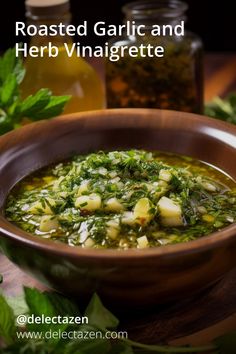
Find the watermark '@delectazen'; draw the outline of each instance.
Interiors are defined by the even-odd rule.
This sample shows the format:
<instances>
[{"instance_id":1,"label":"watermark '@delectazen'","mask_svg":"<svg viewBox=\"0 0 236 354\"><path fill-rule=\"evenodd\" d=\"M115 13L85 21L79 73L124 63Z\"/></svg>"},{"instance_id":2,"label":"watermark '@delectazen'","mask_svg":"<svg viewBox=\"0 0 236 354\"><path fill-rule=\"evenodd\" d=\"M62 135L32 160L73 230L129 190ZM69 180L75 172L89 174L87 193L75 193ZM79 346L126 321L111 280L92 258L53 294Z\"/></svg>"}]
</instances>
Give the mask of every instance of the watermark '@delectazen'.
<instances>
[{"instance_id":1,"label":"watermark '@delectazen'","mask_svg":"<svg viewBox=\"0 0 236 354\"><path fill-rule=\"evenodd\" d=\"M27 324L75 324L79 325L84 324L88 324L89 320L87 316L60 316L62 315L54 316L46 316L43 314L39 316L40 315L36 315L33 314L29 315L21 315L17 316L16 320L17 324L21 326L25 326Z\"/></svg>"}]
</instances>

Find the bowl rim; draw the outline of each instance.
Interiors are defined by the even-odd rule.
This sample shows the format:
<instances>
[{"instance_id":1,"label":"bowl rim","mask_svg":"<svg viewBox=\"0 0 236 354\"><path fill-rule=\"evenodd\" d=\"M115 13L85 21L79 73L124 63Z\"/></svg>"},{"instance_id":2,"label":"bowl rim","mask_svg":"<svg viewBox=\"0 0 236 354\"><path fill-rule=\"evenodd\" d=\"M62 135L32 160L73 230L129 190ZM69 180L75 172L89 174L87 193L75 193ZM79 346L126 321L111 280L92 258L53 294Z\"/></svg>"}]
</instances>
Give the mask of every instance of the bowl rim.
<instances>
[{"instance_id":1,"label":"bowl rim","mask_svg":"<svg viewBox=\"0 0 236 354\"><path fill-rule=\"evenodd\" d=\"M77 246L73 247L66 244L42 238L39 236L28 233L24 231L9 221L1 213L0 218L0 237L6 238L29 247L33 248L56 255L73 258L86 258L110 260L119 259L127 260L131 258L133 259L176 256L193 253L201 252L210 248L218 248L230 242L232 237L236 237L236 223L228 226L220 230L192 241L175 244L143 249L134 248L125 250L111 249L92 249L79 247ZM56 121L61 123L65 118L68 120L78 120L93 116L93 118L99 119L98 115L109 116L110 112L118 116L121 112L129 115L145 113L166 112L173 115L182 113L185 119L194 119L202 122L206 125L219 129L236 137L236 127L232 124L202 115L198 115L193 113L189 113L170 110L131 108L125 108L123 109L111 109L73 113L54 118L50 120L46 120L35 122L14 131L9 132L0 138L0 145L3 140L13 139L19 132L27 131L32 125L40 127L49 125Z\"/></svg>"}]
</instances>

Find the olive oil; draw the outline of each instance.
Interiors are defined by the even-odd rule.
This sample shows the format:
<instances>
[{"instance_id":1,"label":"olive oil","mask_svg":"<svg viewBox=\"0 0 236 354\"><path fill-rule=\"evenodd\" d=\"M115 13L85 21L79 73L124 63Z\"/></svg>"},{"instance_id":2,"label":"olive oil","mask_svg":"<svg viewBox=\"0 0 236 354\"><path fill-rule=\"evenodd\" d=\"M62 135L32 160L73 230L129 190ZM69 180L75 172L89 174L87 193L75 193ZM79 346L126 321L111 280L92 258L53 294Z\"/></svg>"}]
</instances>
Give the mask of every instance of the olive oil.
<instances>
[{"instance_id":1,"label":"olive oil","mask_svg":"<svg viewBox=\"0 0 236 354\"><path fill-rule=\"evenodd\" d=\"M27 97L29 95L44 87L51 89L54 95L71 95L72 97L65 109L65 113L97 109L103 108L104 104L104 96L102 84L95 70L83 59L77 57L75 53L69 58L64 47L60 47L58 56L55 58L50 58L45 56L41 58L29 58L25 60L26 72L26 76L21 87L23 96Z\"/></svg>"},{"instance_id":2,"label":"olive oil","mask_svg":"<svg viewBox=\"0 0 236 354\"><path fill-rule=\"evenodd\" d=\"M26 97L31 94L42 88L49 88L54 95L71 95L72 97L65 109L65 113L69 113L79 111L91 110L104 108L105 102L105 97L103 85L98 75L92 66L86 62L83 58L77 57L75 52L69 57L64 45L65 42L69 46L73 46L70 38L66 36L48 37L41 37L37 35L32 38L30 45L40 48L47 46L49 42L58 47L58 56L52 57L46 53L42 56L33 57L29 56L25 59L26 75L21 87L22 95ZM26 1L27 12L27 16L33 24L39 25L43 23L47 25L54 24L59 22L70 23L69 2L66 0L62 2L58 0L51 5L51 0L47 2L47 6L42 4L39 0L32 2L32 0Z\"/></svg>"}]
</instances>

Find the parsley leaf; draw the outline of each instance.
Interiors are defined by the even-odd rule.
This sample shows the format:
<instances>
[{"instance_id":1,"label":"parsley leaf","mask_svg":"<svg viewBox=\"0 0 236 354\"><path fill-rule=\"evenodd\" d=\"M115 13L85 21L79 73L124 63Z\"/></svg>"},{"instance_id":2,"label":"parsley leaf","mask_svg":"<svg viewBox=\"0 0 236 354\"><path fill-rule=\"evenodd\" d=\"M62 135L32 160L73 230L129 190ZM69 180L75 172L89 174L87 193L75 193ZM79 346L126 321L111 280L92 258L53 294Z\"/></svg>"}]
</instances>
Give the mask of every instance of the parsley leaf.
<instances>
[{"instance_id":1,"label":"parsley leaf","mask_svg":"<svg viewBox=\"0 0 236 354\"><path fill-rule=\"evenodd\" d=\"M37 316L39 315L39 316L43 314L46 316L51 316L51 317L56 315L56 311L54 310L53 306L47 297L42 293L36 289L34 288L30 288L26 287L24 288L25 298L26 302L29 308L30 313L32 313Z\"/></svg>"},{"instance_id":2,"label":"parsley leaf","mask_svg":"<svg viewBox=\"0 0 236 354\"><path fill-rule=\"evenodd\" d=\"M33 116L38 112L42 111L48 104L50 100L50 90L46 89L40 89L35 95L31 95L26 98L21 104L20 109L20 115L23 116L28 117Z\"/></svg>"},{"instance_id":3,"label":"parsley leaf","mask_svg":"<svg viewBox=\"0 0 236 354\"><path fill-rule=\"evenodd\" d=\"M100 329L104 330L113 328L117 328L119 321L109 310L104 307L100 299L97 294L94 294L88 306L85 311L85 317L86 315L89 319L89 324L94 326Z\"/></svg>"},{"instance_id":4,"label":"parsley leaf","mask_svg":"<svg viewBox=\"0 0 236 354\"><path fill-rule=\"evenodd\" d=\"M24 78L25 74L25 70L21 58L16 58L15 47L7 51L0 59L0 135L5 133L21 125L25 118L34 121L51 118L61 114L66 104L69 100L71 96L53 96L51 91L49 89L43 88L34 94L23 100L20 93L20 84Z\"/></svg>"},{"instance_id":5,"label":"parsley leaf","mask_svg":"<svg viewBox=\"0 0 236 354\"><path fill-rule=\"evenodd\" d=\"M4 338L3 339L6 344L11 344L15 335L16 331L15 324L15 318L14 313L12 309L9 305L4 297L0 294L0 338Z\"/></svg>"}]
</instances>

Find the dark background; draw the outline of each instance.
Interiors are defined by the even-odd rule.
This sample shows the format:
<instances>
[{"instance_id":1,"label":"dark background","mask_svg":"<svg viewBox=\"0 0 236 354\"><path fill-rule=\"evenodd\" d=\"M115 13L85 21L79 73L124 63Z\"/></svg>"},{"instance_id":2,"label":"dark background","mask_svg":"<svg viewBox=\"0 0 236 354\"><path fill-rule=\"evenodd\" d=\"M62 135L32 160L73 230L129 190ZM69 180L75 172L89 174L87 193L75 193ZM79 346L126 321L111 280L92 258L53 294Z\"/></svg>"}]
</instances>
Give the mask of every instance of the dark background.
<instances>
[{"instance_id":1,"label":"dark background","mask_svg":"<svg viewBox=\"0 0 236 354\"><path fill-rule=\"evenodd\" d=\"M194 0L185 0L189 4L187 28L200 35L203 40L206 51L236 51L236 17L234 9L234 1L218 1L206 0L202 1ZM96 21L106 21L107 24L118 24L122 22L123 16L121 10L122 5L128 2L127 0L105 0L95 1L87 0L83 1L77 0L71 0L71 8L73 16L73 23L77 24L87 19L91 28ZM11 46L14 46L16 40L14 35L15 27L15 21L24 21L24 0L6 0L1 6L0 35L0 52ZM96 37L91 34L85 39L80 40L81 43L91 45L101 45L105 39Z\"/></svg>"}]
</instances>

